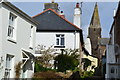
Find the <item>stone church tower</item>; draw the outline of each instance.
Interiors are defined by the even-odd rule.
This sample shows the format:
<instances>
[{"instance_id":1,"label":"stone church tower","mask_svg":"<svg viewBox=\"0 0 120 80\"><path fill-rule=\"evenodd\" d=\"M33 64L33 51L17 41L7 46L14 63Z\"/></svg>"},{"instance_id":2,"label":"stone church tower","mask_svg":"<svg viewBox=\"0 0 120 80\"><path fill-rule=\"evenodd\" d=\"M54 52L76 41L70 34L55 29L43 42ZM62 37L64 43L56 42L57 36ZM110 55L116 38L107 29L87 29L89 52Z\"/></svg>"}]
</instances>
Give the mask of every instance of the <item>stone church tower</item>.
<instances>
[{"instance_id":1,"label":"stone church tower","mask_svg":"<svg viewBox=\"0 0 120 80\"><path fill-rule=\"evenodd\" d=\"M98 43L99 45L99 40L101 37L101 28L99 16L98 11L98 6L96 2L94 10L90 24L88 31L88 38L90 38L92 50L92 55L96 56L97 58L99 56L98 45L99 47Z\"/></svg>"}]
</instances>

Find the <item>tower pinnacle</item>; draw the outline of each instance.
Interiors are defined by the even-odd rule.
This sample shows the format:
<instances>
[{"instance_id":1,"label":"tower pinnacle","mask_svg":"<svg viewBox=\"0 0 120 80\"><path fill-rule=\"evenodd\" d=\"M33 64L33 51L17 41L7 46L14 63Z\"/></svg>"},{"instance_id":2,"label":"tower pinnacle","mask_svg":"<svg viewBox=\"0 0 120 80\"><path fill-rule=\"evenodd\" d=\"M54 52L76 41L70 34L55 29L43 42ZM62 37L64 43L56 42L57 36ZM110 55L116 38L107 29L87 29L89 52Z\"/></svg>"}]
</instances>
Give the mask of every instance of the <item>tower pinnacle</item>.
<instances>
[{"instance_id":1,"label":"tower pinnacle","mask_svg":"<svg viewBox=\"0 0 120 80\"><path fill-rule=\"evenodd\" d=\"M94 27L98 28L99 27L100 29L100 20L98 10L98 6L96 2L94 10L90 24L90 27Z\"/></svg>"}]
</instances>

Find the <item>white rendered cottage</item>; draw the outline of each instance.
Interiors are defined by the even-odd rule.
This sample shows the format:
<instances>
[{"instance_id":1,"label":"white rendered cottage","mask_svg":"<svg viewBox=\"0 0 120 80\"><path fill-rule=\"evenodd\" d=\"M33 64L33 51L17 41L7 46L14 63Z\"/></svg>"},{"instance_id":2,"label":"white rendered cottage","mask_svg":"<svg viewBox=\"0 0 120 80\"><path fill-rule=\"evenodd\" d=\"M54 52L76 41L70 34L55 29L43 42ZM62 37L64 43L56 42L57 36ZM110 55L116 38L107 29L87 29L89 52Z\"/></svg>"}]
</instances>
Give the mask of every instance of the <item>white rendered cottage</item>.
<instances>
[{"instance_id":1,"label":"white rendered cottage","mask_svg":"<svg viewBox=\"0 0 120 80\"><path fill-rule=\"evenodd\" d=\"M34 47L36 27L37 23L34 21L33 21L31 17L30 17L19 9L9 2L7 2L1 1L0 4L0 80L3 78L15 78L16 72L15 74L16 70L15 66L20 62L22 62L20 74L20 78L31 78L31 77L34 72L34 64L32 60L33 59L33 55L35 51L35 47Z\"/></svg>"},{"instance_id":2,"label":"white rendered cottage","mask_svg":"<svg viewBox=\"0 0 120 80\"><path fill-rule=\"evenodd\" d=\"M81 51L77 54L82 54L82 49L84 42L83 43L83 38L82 29L79 28L81 27L76 24L80 24L80 11L78 2L75 9L77 8L77 10L75 10L75 13L74 17L78 17L79 18L75 18L74 21L78 21L74 24L70 22L66 19L64 14L63 11L59 12L58 5L58 3L51 2L53 3L45 3L45 7L44 11L40 13L37 15L33 16L33 19L40 23L37 27L36 36L36 48L39 45L47 46L45 47L47 48L51 46L53 47L51 48L57 51L51 53L55 55L53 56L55 56L61 53L62 50L67 49L78 49ZM36 49L35 56L41 56L39 49ZM52 61L49 62L53 64L54 64L54 60Z\"/></svg>"},{"instance_id":3,"label":"white rendered cottage","mask_svg":"<svg viewBox=\"0 0 120 80\"><path fill-rule=\"evenodd\" d=\"M80 15L80 11L76 10L74 10L79 12L76 13L75 11L75 16L76 14L78 18L75 18L74 21L77 21L76 24L76 25L75 25L67 20L66 18L65 20L65 16L62 10L60 14L58 7L58 4L53 2L54 3L45 3L45 7L44 11L37 15L33 16L33 19L40 23L37 27L36 38L36 46L41 45L45 45L43 46L50 47L52 44L53 46L53 48L56 49L60 50L61 49L82 49L83 42L83 38L82 31L77 25L77 23L78 21L78 24L80 24L80 20L79 21L76 19L80 19ZM79 4L77 4L76 7L80 10L79 8ZM36 55L37 57L37 54Z\"/></svg>"}]
</instances>

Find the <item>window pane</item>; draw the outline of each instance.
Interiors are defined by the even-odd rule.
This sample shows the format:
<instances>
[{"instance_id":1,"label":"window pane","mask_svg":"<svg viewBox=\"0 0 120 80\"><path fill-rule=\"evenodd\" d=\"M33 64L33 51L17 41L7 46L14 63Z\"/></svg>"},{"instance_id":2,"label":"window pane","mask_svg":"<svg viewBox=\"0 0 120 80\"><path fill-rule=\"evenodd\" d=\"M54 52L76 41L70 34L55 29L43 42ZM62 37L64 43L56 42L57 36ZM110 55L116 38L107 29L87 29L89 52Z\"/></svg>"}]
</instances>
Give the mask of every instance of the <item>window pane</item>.
<instances>
[{"instance_id":1,"label":"window pane","mask_svg":"<svg viewBox=\"0 0 120 80\"><path fill-rule=\"evenodd\" d=\"M60 46L64 46L65 44L64 34L56 34L56 45Z\"/></svg>"},{"instance_id":2,"label":"window pane","mask_svg":"<svg viewBox=\"0 0 120 80\"><path fill-rule=\"evenodd\" d=\"M16 29L15 26L16 28L15 23L16 16L14 14L10 13L9 20L8 32L8 36L14 39L16 39Z\"/></svg>"},{"instance_id":3,"label":"window pane","mask_svg":"<svg viewBox=\"0 0 120 80\"><path fill-rule=\"evenodd\" d=\"M10 15L9 20L9 24L10 26L14 26L14 22L15 16L11 14Z\"/></svg>"},{"instance_id":4,"label":"window pane","mask_svg":"<svg viewBox=\"0 0 120 80\"><path fill-rule=\"evenodd\" d=\"M8 29L8 35L9 37L13 37L13 31L14 27L9 26Z\"/></svg>"},{"instance_id":5,"label":"window pane","mask_svg":"<svg viewBox=\"0 0 120 80\"><path fill-rule=\"evenodd\" d=\"M59 45L59 39L56 39L56 45Z\"/></svg>"},{"instance_id":6,"label":"window pane","mask_svg":"<svg viewBox=\"0 0 120 80\"><path fill-rule=\"evenodd\" d=\"M115 70L113 66L111 69L111 73L114 73L114 69Z\"/></svg>"},{"instance_id":7,"label":"window pane","mask_svg":"<svg viewBox=\"0 0 120 80\"><path fill-rule=\"evenodd\" d=\"M11 66L10 67L11 63L11 56L7 55L6 60L6 68L10 68Z\"/></svg>"},{"instance_id":8,"label":"window pane","mask_svg":"<svg viewBox=\"0 0 120 80\"><path fill-rule=\"evenodd\" d=\"M61 44L63 47L64 43L64 38L61 38Z\"/></svg>"}]
</instances>

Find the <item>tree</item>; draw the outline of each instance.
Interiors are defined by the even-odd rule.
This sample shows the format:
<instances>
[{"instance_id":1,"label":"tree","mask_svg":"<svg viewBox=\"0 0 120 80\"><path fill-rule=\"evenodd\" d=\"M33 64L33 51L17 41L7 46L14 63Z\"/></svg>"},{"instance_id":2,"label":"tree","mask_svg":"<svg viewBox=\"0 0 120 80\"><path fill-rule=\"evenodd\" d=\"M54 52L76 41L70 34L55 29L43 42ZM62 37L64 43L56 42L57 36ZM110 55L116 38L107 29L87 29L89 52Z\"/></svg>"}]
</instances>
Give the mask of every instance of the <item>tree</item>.
<instances>
[{"instance_id":1,"label":"tree","mask_svg":"<svg viewBox=\"0 0 120 80\"><path fill-rule=\"evenodd\" d=\"M54 60L54 55L55 57L54 53L56 50L52 48L54 46L51 46L47 48L45 47L47 46L39 45L37 47L37 51L40 55L41 53L41 56L38 56L36 60L36 63L42 65L44 67L49 67L49 68L53 66L50 62L52 60Z\"/></svg>"},{"instance_id":2,"label":"tree","mask_svg":"<svg viewBox=\"0 0 120 80\"><path fill-rule=\"evenodd\" d=\"M55 57L55 64L54 62L55 68L58 68L58 71L65 72L67 70L74 70L79 64L79 56L78 51L80 50L76 49L72 50L73 49L67 49L62 51L63 53Z\"/></svg>"},{"instance_id":3,"label":"tree","mask_svg":"<svg viewBox=\"0 0 120 80\"><path fill-rule=\"evenodd\" d=\"M15 78L19 78L21 73L20 74L22 62L20 62L16 64L15 67Z\"/></svg>"}]
</instances>

